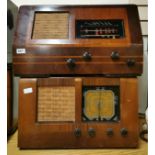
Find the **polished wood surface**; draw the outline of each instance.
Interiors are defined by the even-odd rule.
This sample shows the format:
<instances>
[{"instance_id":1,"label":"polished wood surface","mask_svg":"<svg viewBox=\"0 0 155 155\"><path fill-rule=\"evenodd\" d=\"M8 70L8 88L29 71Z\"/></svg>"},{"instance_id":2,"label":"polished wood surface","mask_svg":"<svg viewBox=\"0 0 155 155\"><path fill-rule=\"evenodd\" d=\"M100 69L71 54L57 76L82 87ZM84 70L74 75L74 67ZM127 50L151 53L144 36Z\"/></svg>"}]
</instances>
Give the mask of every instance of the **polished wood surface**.
<instances>
[{"instance_id":1,"label":"polished wood surface","mask_svg":"<svg viewBox=\"0 0 155 155\"><path fill-rule=\"evenodd\" d=\"M21 76L29 77L33 75L37 77L44 76L58 75L65 74L69 75L72 74L76 75L81 74L87 74L91 75L95 74L106 75L130 75L139 75L142 73L143 55L143 50L141 33L138 14L137 7L134 5L123 5L119 6L48 6L48 10L46 6L24 6L20 7L17 23L17 26L14 39L13 50L13 54L14 74ZM79 19L88 19L92 20L103 19L122 19L124 24L125 32L125 37L120 39L77 39L75 36L76 31L75 28L75 21ZM35 12L48 12L50 15L50 12L69 12L69 39L43 39L32 38L34 22L35 22ZM116 51L119 53L120 57L118 60L113 60L111 57L112 52ZM71 59L70 58L75 60L75 67L70 68L67 63L67 59ZM83 58L83 53L88 52L91 54L92 58L88 61ZM26 48L26 54L17 54L16 51L19 48ZM128 66L127 61L133 59L136 63L132 66Z\"/></svg>"},{"instance_id":2,"label":"polished wood surface","mask_svg":"<svg viewBox=\"0 0 155 155\"><path fill-rule=\"evenodd\" d=\"M21 6L19 10L16 29L13 46L13 57L14 73L21 77L19 91L19 124L18 145L21 149L48 148L119 148L121 147L128 148L138 147L138 136L139 132L138 123L137 81L136 76L142 74L143 64L143 50L141 33L137 8L135 5L119 5L117 6L111 5L99 6ZM120 120L117 122L84 122L82 118L83 86L119 86L120 90ZM38 121L38 99L41 94L38 93L40 87L55 87L56 89L64 87L71 87L75 89L75 122L65 121ZM107 19L114 20L118 19L123 21L124 29L124 37L117 39L98 39L100 38L82 39L76 38L76 26L75 24L77 20L105 20ZM55 14L62 13L68 13L68 33L68 38L64 40L64 35L57 34L56 38L51 38L55 30L48 28L60 19L55 19L53 23L46 21L41 16L41 22L36 18L36 14L41 14L43 13L51 17ZM112 129L114 133L111 137L107 134L108 129ZM80 136L75 135L77 128L81 130ZM52 100L51 95L46 94L46 100ZM105 78L105 75L109 77L113 76L115 78ZM61 27L57 27L60 31L62 31ZM46 113L49 108L45 107ZM57 98L61 95L55 94ZM52 35L45 37L51 33L52 30ZM47 30L43 31L43 26ZM114 53L118 55L116 59ZM130 78L121 78L123 77L132 77ZM41 104L46 106L45 102ZM43 24L41 28L40 22ZM93 130L93 137L91 134Z\"/></svg>"},{"instance_id":3,"label":"polished wood surface","mask_svg":"<svg viewBox=\"0 0 155 155\"><path fill-rule=\"evenodd\" d=\"M148 143L139 139L139 148L133 149L75 149L77 150L73 149L44 149L38 150L40 149L34 150L20 150L17 146L17 138L18 132L16 132L8 141L7 147L8 149L8 155L42 155L87 155L85 154L94 155L147 155L148 153Z\"/></svg>"},{"instance_id":4,"label":"polished wood surface","mask_svg":"<svg viewBox=\"0 0 155 155\"><path fill-rule=\"evenodd\" d=\"M129 148L138 146L138 136L139 132L138 121L138 112L137 89L137 78L92 78L82 78L78 77L74 78L60 78L52 78L40 79L32 78L26 79L22 78L20 79L19 94L19 123L18 146L21 148L84 148L115 148L124 147ZM82 86L104 86L104 84L107 86L118 85L120 88L120 121L116 122L101 123L95 122L83 122L81 113L82 111ZM38 102L37 98L39 85L43 86L47 86L49 82L50 88L54 82L54 86L61 86L65 85L65 79L69 86L70 85L75 86L75 93L76 91L75 102L75 122L51 122L38 122L36 118L37 117L38 109L37 111ZM76 137L74 134L75 128L80 128L82 133L81 137ZM93 138L89 136L88 131L91 128L95 129L96 134ZM114 136L107 136L107 128L112 128L114 132ZM121 131L124 127L128 130L128 134L125 136L121 136ZM32 92L28 93L24 93L26 88L31 88Z\"/></svg>"}]
</instances>

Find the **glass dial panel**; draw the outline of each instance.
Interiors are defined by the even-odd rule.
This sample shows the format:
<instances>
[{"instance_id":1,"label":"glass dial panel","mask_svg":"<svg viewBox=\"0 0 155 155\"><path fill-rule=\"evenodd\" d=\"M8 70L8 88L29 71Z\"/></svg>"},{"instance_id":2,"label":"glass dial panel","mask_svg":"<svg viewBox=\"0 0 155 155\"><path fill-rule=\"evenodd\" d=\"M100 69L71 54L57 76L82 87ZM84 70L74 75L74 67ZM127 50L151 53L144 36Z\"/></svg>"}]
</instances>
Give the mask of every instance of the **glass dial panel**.
<instances>
[{"instance_id":1,"label":"glass dial panel","mask_svg":"<svg viewBox=\"0 0 155 155\"><path fill-rule=\"evenodd\" d=\"M119 99L120 97L119 86L102 86L100 87L93 86L89 87L83 87L83 93L82 116L83 121L98 121L100 122L105 121L116 122L120 120L120 107Z\"/></svg>"},{"instance_id":2,"label":"glass dial panel","mask_svg":"<svg viewBox=\"0 0 155 155\"><path fill-rule=\"evenodd\" d=\"M123 20L77 20L76 23L76 38L86 39L88 38L92 38L109 39L116 39L123 38L125 37L124 32Z\"/></svg>"}]
</instances>

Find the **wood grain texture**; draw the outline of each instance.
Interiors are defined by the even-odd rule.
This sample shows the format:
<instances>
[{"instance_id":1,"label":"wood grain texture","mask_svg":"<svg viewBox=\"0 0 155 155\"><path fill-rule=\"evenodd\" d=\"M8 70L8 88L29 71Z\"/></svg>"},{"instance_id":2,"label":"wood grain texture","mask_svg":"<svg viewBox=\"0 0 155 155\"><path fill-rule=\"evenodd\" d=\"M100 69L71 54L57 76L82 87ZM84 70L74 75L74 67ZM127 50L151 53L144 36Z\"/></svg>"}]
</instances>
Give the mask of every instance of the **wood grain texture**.
<instances>
[{"instance_id":1,"label":"wood grain texture","mask_svg":"<svg viewBox=\"0 0 155 155\"><path fill-rule=\"evenodd\" d=\"M16 132L9 140L7 145L8 155L147 155L148 153L148 144L145 142L139 139L140 143L139 148L135 149L92 149L73 149L50 149L52 150L47 149L41 150L37 149L33 150L20 150L17 146L17 138L18 132Z\"/></svg>"},{"instance_id":2,"label":"wood grain texture","mask_svg":"<svg viewBox=\"0 0 155 155\"><path fill-rule=\"evenodd\" d=\"M123 75L139 75L142 73L143 59L143 51L142 40L137 7L134 5L125 5L117 6L112 5L110 6L48 6L48 11L46 6L22 6L19 11L16 30L14 39L13 48L13 56L14 72L16 75L28 77L35 75L39 77L43 76L50 76L54 74L60 75L65 74L67 75L72 74L77 74L82 75L87 74L114 75L118 74ZM76 31L75 27L76 20L91 20L112 19L110 20L122 19L124 24L125 32L125 37L121 39L93 39L95 38L87 39L78 39L75 37ZM33 27L36 28L35 34L41 35L45 30L47 35L51 35L46 30L49 30L55 33L56 32L60 29L59 26L54 30L49 28L51 24L48 19L56 13L58 17L61 13L66 15L65 16L64 20L67 20L67 15L63 12L68 12L69 16L68 20L69 26L67 33L68 33L68 39L36 39L32 39ZM36 19L38 23L40 17L35 18L36 11L42 14L46 13L47 19L44 15L41 17L41 21L44 17L47 23L44 21L43 27L38 29L35 23L33 26L33 22ZM75 67L71 70L66 61L71 58L75 60ZM119 52L120 58L116 61L111 58L111 54L115 51ZM21 55L16 53L16 48L26 48L26 54ZM88 61L83 58L83 53L88 52L91 54L92 58ZM134 66L130 67L127 64L128 59L132 59L136 62ZM45 29L43 28L45 23L47 24ZM61 26L65 29L66 29L66 26ZM65 37L64 36L63 32L61 37ZM59 18L54 20L59 20L60 16ZM58 14L55 12L59 12ZM56 33L58 35L60 33Z\"/></svg>"}]
</instances>

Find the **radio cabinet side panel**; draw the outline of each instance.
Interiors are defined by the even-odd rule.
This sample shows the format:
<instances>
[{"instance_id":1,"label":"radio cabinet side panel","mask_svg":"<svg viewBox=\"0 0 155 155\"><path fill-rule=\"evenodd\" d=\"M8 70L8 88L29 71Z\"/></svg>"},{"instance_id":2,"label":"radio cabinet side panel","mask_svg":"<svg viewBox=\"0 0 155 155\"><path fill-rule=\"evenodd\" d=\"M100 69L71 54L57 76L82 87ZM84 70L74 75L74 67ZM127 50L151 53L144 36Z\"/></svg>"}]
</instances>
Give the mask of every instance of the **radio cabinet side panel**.
<instances>
[{"instance_id":1,"label":"radio cabinet side panel","mask_svg":"<svg viewBox=\"0 0 155 155\"><path fill-rule=\"evenodd\" d=\"M14 35L13 48L13 52L16 51L16 48L24 48L26 45L26 40L27 40L29 35L31 32L29 28L30 23L32 22L31 20L31 16L33 16L31 7L27 7L21 6L19 9L16 22L16 27Z\"/></svg>"},{"instance_id":2,"label":"radio cabinet side panel","mask_svg":"<svg viewBox=\"0 0 155 155\"><path fill-rule=\"evenodd\" d=\"M36 84L37 80L35 79L20 79L19 82L19 113L18 130L18 146L21 147L26 144L30 142L29 141L27 138L24 137L29 137L29 133L32 129L33 128L32 124L35 124L35 118L34 120L36 114L35 112L36 106L35 108L36 98ZM35 129L32 130L35 131Z\"/></svg>"},{"instance_id":3,"label":"radio cabinet side panel","mask_svg":"<svg viewBox=\"0 0 155 155\"><path fill-rule=\"evenodd\" d=\"M136 5L131 5L127 6L127 13L129 24L128 22L129 26L129 31L132 45L133 44L141 44L141 45L143 44L142 33L141 29L139 16L138 11L138 9Z\"/></svg>"},{"instance_id":4,"label":"radio cabinet side panel","mask_svg":"<svg viewBox=\"0 0 155 155\"><path fill-rule=\"evenodd\" d=\"M139 144L139 127L138 110L138 82L137 78L121 78L120 80L121 86L120 84L121 94L121 107L122 111L121 114L121 118L122 122L121 123L127 126L128 126L129 134L128 140L131 146L133 146L137 147Z\"/></svg>"}]
</instances>

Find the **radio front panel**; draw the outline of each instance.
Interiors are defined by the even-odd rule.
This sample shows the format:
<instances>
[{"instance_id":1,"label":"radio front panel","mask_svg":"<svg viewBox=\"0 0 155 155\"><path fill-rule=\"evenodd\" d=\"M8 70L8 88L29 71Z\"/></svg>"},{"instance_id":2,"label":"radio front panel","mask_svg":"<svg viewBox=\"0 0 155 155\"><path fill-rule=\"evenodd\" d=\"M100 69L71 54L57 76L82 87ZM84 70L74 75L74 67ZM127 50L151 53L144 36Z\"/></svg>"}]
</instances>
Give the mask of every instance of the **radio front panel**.
<instances>
[{"instance_id":1,"label":"radio front panel","mask_svg":"<svg viewBox=\"0 0 155 155\"><path fill-rule=\"evenodd\" d=\"M48 77L52 75L71 74L81 75L88 74L92 76L95 74L106 76L105 75L133 76L142 74L143 50L141 33L138 14L137 7L133 5L123 5L121 6L55 6L23 6L19 9L19 13L17 22L17 26L14 39L13 52L13 57L14 73L19 76L26 77L32 77L32 75L36 77Z\"/></svg>"},{"instance_id":2,"label":"radio front panel","mask_svg":"<svg viewBox=\"0 0 155 155\"><path fill-rule=\"evenodd\" d=\"M79 77L73 78L60 78L56 78L28 79L21 79L19 89L20 89L19 106L19 147L22 148L88 148L117 147L136 147L138 143L138 121L137 112L138 108L137 101L137 79L133 78L132 79L106 78L83 78ZM38 141L34 140L39 137Z\"/></svg>"}]
</instances>

